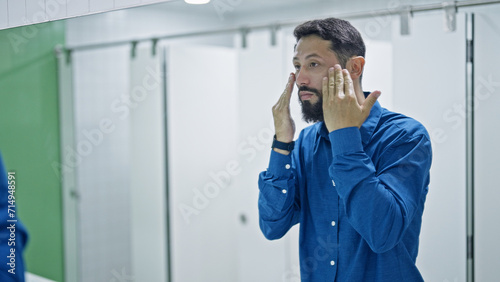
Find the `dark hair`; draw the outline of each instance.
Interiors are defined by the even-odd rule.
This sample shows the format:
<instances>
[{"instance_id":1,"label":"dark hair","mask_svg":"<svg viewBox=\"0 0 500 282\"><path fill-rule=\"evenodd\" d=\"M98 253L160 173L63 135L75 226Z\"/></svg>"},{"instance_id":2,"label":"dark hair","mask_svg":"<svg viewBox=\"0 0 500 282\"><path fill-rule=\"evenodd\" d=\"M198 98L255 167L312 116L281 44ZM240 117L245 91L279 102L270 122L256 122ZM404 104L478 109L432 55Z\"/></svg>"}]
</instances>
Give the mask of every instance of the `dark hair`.
<instances>
[{"instance_id":1,"label":"dark hair","mask_svg":"<svg viewBox=\"0 0 500 282\"><path fill-rule=\"evenodd\" d=\"M311 35L316 35L320 37L324 40L329 40L331 43L330 49L336 54L342 68L345 68L348 60L354 56L360 56L365 57L365 45L359 31L355 28L347 21L333 17L331 18L308 21L297 26L294 30L294 35L296 38L297 42L303 37Z\"/></svg>"}]
</instances>

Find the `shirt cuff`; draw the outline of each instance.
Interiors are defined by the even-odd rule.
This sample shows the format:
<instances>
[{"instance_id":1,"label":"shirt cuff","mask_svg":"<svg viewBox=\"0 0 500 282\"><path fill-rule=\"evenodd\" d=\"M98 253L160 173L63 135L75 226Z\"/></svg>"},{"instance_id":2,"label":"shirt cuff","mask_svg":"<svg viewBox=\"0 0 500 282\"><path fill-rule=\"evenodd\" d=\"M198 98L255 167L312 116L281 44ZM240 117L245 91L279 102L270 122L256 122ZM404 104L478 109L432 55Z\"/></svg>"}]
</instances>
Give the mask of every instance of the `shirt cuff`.
<instances>
[{"instance_id":1,"label":"shirt cuff","mask_svg":"<svg viewBox=\"0 0 500 282\"><path fill-rule=\"evenodd\" d=\"M329 137L331 144L332 152L333 156L354 152L363 151L361 136L359 128L355 127L349 127L336 130L329 133Z\"/></svg>"},{"instance_id":2,"label":"shirt cuff","mask_svg":"<svg viewBox=\"0 0 500 282\"><path fill-rule=\"evenodd\" d=\"M291 151L289 155L284 155L273 150L271 150L271 155L268 168L268 172L272 174L272 175L279 176L287 177L291 175L291 169L292 161L291 156L292 152Z\"/></svg>"}]
</instances>

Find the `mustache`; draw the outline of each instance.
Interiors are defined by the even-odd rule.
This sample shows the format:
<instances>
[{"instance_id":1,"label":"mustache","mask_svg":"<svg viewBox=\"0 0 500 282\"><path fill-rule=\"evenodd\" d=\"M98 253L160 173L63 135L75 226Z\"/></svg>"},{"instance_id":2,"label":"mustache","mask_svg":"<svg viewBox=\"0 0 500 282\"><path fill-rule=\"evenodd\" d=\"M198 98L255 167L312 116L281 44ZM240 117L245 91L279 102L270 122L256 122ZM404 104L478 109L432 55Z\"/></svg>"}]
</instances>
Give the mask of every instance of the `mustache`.
<instances>
[{"instance_id":1,"label":"mustache","mask_svg":"<svg viewBox=\"0 0 500 282\"><path fill-rule=\"evenodd\" d=\"M299 94L302 91L306 91L314 93L319 96L321 95L319 91L319 90L305 86L300 86L298 89Z\"/></svg>"}]
</instances>

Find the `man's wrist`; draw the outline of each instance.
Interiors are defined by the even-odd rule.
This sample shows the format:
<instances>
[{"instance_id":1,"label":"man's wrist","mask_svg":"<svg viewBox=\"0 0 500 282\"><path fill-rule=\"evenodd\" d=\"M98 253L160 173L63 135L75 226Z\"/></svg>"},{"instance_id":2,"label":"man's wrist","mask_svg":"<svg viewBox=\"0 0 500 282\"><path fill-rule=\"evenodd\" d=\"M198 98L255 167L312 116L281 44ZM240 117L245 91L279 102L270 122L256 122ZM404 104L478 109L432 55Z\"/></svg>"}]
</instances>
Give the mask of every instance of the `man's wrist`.
<instances>
[{"instance_id":1,"label":"man's wrist","mask_svg":"<svg viewBox=\"0 0 500 282\"><path fill-rule=\"evenodd\" d=\"M356 125L349 125L345 124L345 125L334 124L329 127L327 124L327 129L329 133L333 132L334 131L346 128L353 127L357 127L358 129L362 126Z\"/></svg>"},{"instance_id":2,"label":"man's wrist","mask_svg":"<svg viewBox=\"0 0 500 282\"><path fill-rule=\"evenodd\" d=\"M290 153L290 151L280 149L276 148L273 148L274 151L281 154L285 155L289 155Z\"/></svg>"},{"instance_id":3,"label":"man's wrist","mask_svg":"<svg viewBox=\"0 0 500 282\"><path fill-rule=\"evenodd\" d=\"M273 138L273 140L277 140L284 143L288 143L293 142L293 135L291 136L284 136L279 134L275 134Z\"/></svg>"},{"instance_id":4,"label":"man's wrist","mask_svg":"<svg viewBox=\"0 0 500 282\"><path fill-rule=\"evenodd\" d=\"M329 138L331 142L332 153L334 156L358 151L363 151L362 141L360 129L354 126L352 127L342 128L329 133Z\"/></svg>"},{"instance_id":5,"label":"man's wrist","mask_svg":"<svg viewBox=\"0 0 500 282\"><path fill-rule=\"evenodd\" d=\"M290 152L293 150L295 143L294 141L288 142L282 142L278 140L277 139L275 134L274 136L272 146L273 149L278 149L282 151L286 151ZM276 151L279 152L281 151Z\"/></svg>"}]
</instances>

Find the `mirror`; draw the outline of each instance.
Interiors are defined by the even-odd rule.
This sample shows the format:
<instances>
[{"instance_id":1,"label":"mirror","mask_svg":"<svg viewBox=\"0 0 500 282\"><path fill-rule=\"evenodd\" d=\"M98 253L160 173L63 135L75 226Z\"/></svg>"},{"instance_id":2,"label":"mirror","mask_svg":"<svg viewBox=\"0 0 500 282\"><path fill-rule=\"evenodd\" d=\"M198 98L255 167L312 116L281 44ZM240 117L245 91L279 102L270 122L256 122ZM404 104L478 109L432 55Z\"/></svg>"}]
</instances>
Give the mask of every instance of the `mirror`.
<instances>
[{"instance_id":1,"label":"mirror","mask_svg":"<svg viewBox=\"0 0 500 282\"><path fill-rule=\"evenodd\" d=\"M24 255L26 271L56 281L260 281L299 281L298 226L293 227L285 237L276 241L267 241L258 226L258 174L267 168L274 130L271 108L286 84L287 74L294 70L291 61L295 40L292 33L295 23L308 19L370 11L396 11L408 5L408 1L373 1L366 3L311 1L241 1L218 0L206 5L194 6L176 1L0 31L0 97L0 121L4 132L0 138L0 149L7 171L15 171L17 176L16 201L17 215L26 226L30 236ZM401 36L399 16L376 15L350 20L362 34L367 46L366 64L363 85L366 90L382 90L380 104L385 108L412 116L426 125L433 141L434 157L429 191L424 214L417 265L426 280L465 281L466 272L465 217L465 116L456 109L466 104L463 79L466 67L466 17L464 12L457 13L457 31L444 32L442 11L412 15L409 35ZM478 111L496 103L497 73L489 69L476 79L486 94ZM470 8L483 16L481 23L486 34L496 34L498 26L483 8ZM292 112L298 131L308 125L302 121L298 101L292 98ZM431 66L443 61L445 75ZM417 1L411 5L435 4L435 1ZM203 31L237 30L206 35ZM481 120L492 120L482 111ZM435 264L449 263L436 271ZM155 41L165 35L177 36ZM56 57L56 45L62 45ZM487 269L483 273L496 273Z\"/></svg>"}]
</instances>

